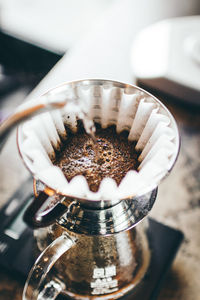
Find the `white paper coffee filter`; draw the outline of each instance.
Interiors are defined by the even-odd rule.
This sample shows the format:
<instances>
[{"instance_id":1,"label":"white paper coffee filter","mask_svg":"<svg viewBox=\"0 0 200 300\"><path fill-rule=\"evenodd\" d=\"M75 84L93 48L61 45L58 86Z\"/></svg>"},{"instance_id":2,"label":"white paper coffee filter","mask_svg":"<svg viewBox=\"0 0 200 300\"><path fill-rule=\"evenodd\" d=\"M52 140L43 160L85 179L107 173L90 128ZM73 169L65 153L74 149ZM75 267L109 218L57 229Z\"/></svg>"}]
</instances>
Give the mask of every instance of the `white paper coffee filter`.
<instances>
[{"instance_id":1,"label":"white paper coffee filter","mask_svg":"<svg viewBox=\"0 0 200 300\"><path fill-rule=\"evenodd\" d=\"M172 167L178 153L179 143L177 128L174 119L165 107L152 96L144 91L135 87L125 85L109 81L80 81L73 84L66 84L49 92L41 97L52 99L58 96L65 98L78 99L79 106L73 104L73 101L69 103L62 109L39 115L28 121L21 126L19 130L19 145L21 154L27 166L34 175L35 178L41 180L49 187L65 195L92 200L105 200L122 199L132 196L140 195L156 187L161 179L167 174ZM129 130L128 140L133 141L137 141L136 150L141 152L139 159L140 162L139 171L129 171L118 186L114 180L110 178L104 178L101 183L99 189L96 193L90 191L85 177L79 175L74 177L69 183L60 169L52 164L51 159L55 157L55 149L59 149L63 141L67 139L66 126L70 127L75 133L77 129L77 120L80 109L96 122L100 123L103 128L115 124L118 133L124 130Z\"/></svg>"}]
</instances>

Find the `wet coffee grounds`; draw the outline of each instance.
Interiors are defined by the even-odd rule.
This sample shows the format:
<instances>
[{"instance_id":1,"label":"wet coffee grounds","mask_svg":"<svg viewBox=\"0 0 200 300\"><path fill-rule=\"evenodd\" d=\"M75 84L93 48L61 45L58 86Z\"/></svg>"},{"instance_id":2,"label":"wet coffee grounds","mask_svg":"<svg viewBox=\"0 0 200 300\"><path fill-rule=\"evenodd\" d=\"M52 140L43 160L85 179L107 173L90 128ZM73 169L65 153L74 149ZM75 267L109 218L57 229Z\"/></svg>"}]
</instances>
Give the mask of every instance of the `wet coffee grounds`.
<instances>
[{"instance_id":1,"label":"wet coffee grounds","mask_svg":"<svg viewBox=\"0 0 200 300\"><path fill-rule=\"evenodd\" d=\"M55 161L53 163L61 168L61 169L68 181L77 175L83 175L87 180L90 190L94 192L98 191L99 186L103 178L110 177L114 179L118 185L130 169L131 170L137 170L138 166L139 166L138 157L140 153L136 152L135 147L136 143L127 141L128 134L127 130L117 135L115 126L111 126L103 130L97 123L96 126L96 131L95 135L97 140L99 157L95 154L94 145L89 135L85 133L85 132L81 125L77 133L68 132L68 137L61 150L57 152Z\"/></svg>"}]
</instances>

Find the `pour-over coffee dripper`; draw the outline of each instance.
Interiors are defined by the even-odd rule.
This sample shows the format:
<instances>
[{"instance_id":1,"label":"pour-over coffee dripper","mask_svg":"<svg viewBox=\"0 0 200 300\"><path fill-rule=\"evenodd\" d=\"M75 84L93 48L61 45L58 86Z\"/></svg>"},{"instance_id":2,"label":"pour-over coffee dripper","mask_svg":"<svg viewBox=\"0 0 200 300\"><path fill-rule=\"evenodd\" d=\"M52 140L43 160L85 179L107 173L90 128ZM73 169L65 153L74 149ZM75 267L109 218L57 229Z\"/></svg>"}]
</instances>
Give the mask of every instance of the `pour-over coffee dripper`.
<instances>
[{"instance_id":1,"label":"pour-over coffee dripper","mask_svg":"<svg viewBox=\"0 0 200 300\"><path fill-rule=\"evenodd\" d=\"M75 128L75 117L65 113L61 123L60 114L53 115L52 119L46 118L49 122L45 123L44 119L37 125L20 128L18 134L19 149L25 163L35 177L35 187L36 199L26 215L26 220L34 227L50 226L34 231L39 251L44 251L38 259L29 275L24 291L24 299L55 299L57 294L62 293L77 299L117 299L135 287L142 279L148 268L150 256L146 227L140 223L151 209L156 197L156 188L159 182L171 169L177 156L179 148L179 138L177 129L174 119L165 107L154 97L141 89L131 85L105 80L84 80L65 84L61 88L62 92L74 96L89 98L88 115L95 121L100 123L104 127L115 124L118 131L125 129L129 131L129 135L138 141L137 145L142 152L140 157L141 165L139 174L129 172L118 188L109 180L102 182L98 193L92 193L85 188L85 183L80 177L71 184L65 185L62 176L55 167L49 166L47 155L51 155L51 135L47 129L47 124L53 123L59 135L64 137L63 125L70 119ZM41 124L43 124L48 137L48 142L43 140ZM41 209L41 205L48 199L52 200L50 207ZM47 275L54 264L49 280ZM53 90L53 94L60 92L60 88ZM52 138L52 145L60 144ZM161 162L161 167L157 161L158 157Z\"/></svg>"}]
</instances>

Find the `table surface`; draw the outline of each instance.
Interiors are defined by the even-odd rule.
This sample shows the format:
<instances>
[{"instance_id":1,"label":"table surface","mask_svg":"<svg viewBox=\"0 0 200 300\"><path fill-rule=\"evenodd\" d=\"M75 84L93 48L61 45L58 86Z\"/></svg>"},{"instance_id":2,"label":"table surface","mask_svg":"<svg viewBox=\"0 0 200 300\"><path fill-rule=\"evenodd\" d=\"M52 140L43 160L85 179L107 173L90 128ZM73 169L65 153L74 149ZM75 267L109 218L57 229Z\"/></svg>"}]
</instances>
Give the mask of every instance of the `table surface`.
<instances>
[{"instance_id":1,"label":"table surface","mask_svg":"<svg viewBox=\"0 0 200 300\"><path fill-rule=\"evenodd\" d=\"M200 109L193 108L182 105L172 99L166 101L164 96L162 100L176 118L180 132L182 144L178 160L173 170L168 177L160 185L157 199L150 215L160 222L181 230L184 234L185 238L173 264L164 283L158 299L161 300L189 300L195 300L199 299L200 289L199 281L200 275L200 236L199 232L200 222ZM28 175L28 173L20 159L17 150L15 133L13 133L9 139L1 154L0 159L1 170L3 170L0 174L0 206L4 204L8 198ZM5 270L0 270L0 300L19 300L22 296L23 283L17 279L11 274L5 272ZM18 95L19 100L25 92L21 90Z\"/></svg>"}]
</instances>

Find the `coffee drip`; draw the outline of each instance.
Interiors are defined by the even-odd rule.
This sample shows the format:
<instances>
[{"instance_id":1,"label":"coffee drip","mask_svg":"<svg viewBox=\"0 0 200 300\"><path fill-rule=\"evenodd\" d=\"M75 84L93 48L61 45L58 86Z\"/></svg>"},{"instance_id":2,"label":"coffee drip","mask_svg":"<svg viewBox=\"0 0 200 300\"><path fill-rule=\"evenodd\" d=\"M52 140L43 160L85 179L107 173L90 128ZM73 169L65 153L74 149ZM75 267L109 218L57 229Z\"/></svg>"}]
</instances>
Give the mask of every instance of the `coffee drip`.
<instances>
[{"instance_id":1,"label":"coffee drip","mask_svg":"<svg viewBox=\"0 0 200 300\"><path fill-rule=\"evenodd\" d=\"M67 99L66 104L71 112L76 112L77 116L77 119L81 120L83 124L85 131L90 137L92 140L92 146L95 153L96 161L98 162L99 157L99 153L97 140L95 135L96 129L94 122L89 116L87 112L84 109L83 103L81 102L80 98L76 97L78 98ZM69 107L70 105L70 109Z\"/></svg>"},{"instance_id":2,"label":"coffee drip","mask_svg":"<svg viewBox=\"0 0 200 300\"><path fill-rule=\"evenodd\" d=\"M93 121L87 114L82 111L81 110L78 116L82 120L84 127L84 128L86 132L91 138L93 143L92 144L93 149L95 153L95 157L97 162L99 161L99 148L96 136L95 135L96 129L95 125Z\"/></svg>"}]
</instances>

